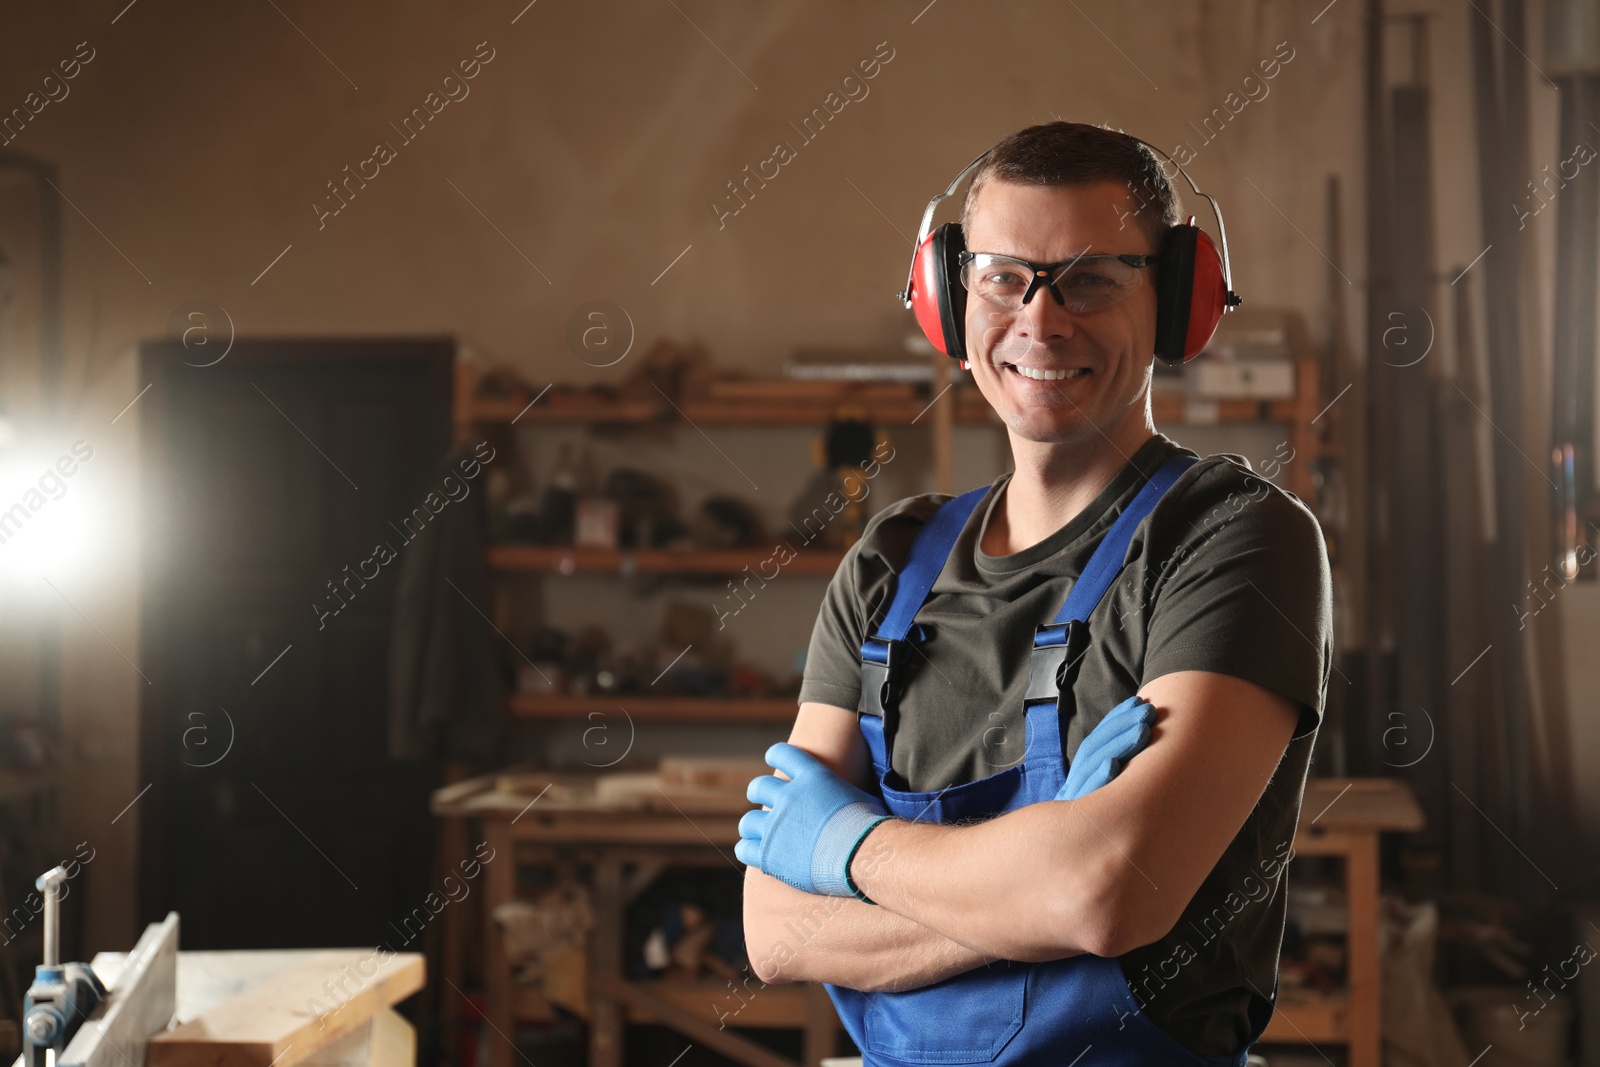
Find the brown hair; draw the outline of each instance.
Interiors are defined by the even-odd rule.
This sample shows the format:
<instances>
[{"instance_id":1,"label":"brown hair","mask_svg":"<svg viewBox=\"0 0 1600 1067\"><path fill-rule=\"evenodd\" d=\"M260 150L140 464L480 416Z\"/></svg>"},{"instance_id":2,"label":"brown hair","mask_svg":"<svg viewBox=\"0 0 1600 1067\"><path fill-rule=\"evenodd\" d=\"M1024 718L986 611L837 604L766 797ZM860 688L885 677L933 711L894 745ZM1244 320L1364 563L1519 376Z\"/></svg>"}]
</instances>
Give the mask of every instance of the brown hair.
<instances>
[{"instance_id":1,"label":"brown hair","mask_svg":"<svg viewBox=\"0 0 1600 1067\"><path fill-rule=\"evenodd\" d=\"M1092 125L1059 120L1018 130L995 145L972 175L962 209L962 232L968 232L978 190L988 179L1035 186L1078 186L1107 181L1126 183L1136 207L1125 215L1147 234L1152 252L1159 252L1165 230L1180 221L1180 200L1158 157L1146 144L1120 131Z\"/></svg>"}]
</instances>

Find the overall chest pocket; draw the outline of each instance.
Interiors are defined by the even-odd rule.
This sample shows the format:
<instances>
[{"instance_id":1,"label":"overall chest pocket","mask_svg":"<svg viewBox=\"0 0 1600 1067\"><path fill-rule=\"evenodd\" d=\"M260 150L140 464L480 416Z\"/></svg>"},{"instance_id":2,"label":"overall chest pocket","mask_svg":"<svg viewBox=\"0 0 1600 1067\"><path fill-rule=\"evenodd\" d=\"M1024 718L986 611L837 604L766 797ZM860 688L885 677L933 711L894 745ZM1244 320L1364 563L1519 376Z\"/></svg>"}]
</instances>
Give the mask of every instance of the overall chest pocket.
<instances>
[{"instance_id":1,"label":"overall chest pocket","mask_svg":"<svg viewBox=\"0 0 1600 1067\"><path fill-rule=\"evenodd\" d=\"M888 1057L897 1064L977 1064L993 1062L1021 1029L1025 1020L1028 964L1011 961L998 961L920 989L872 995L865 1015L864 1028L868 1056Z\"/></svg>"}]
</instances>

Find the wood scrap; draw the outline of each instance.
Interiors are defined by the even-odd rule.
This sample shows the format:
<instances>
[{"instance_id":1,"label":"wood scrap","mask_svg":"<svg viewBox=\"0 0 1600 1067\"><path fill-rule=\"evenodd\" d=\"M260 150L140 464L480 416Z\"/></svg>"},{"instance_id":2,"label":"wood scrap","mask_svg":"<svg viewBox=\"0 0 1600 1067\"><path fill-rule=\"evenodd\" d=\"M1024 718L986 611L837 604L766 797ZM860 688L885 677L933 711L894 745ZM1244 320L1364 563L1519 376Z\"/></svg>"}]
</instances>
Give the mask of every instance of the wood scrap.
<instances>
[{"instance_id":1,"label":"wood scrap","mask_svg":"<svg viewBox=\"0 0 1600 1067\"><path fill-rule=\"evenodd\" d=\"M391 953L385 958L378 950L343 950L323 951L265 981L252 986L173 1029L151 1038L146 1053L147 1067L289 1067L368 1024L375 1015L423 988L425 967L420 953Z\"/></svg>"},{"instance_id":2,"label":"wood scrap","mask_svg":"<svg viewBox=\"0 0 1600 1067\"><path fill-rule=\"evenodd\" d=\"M772 773L763 759L744 757L712 757L667 755L660 758L659 775L663 786L724 787L743 791L754 777Z\"/></svg>"}]
</instances>

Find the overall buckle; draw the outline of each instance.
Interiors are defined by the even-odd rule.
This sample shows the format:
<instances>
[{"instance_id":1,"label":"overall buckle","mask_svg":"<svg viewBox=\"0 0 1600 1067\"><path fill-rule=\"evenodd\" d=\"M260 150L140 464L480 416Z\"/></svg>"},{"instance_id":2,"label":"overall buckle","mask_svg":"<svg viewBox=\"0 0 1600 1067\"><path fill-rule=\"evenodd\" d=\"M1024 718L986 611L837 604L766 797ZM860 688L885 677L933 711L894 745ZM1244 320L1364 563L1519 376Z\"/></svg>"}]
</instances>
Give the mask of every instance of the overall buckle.
<instances>
[{"instance_id":1,"label":"overall buckle","mask_svg":"<svg viewBox=\"0 0 1600 1067\"><path fill-rule=\"evenodd\" d=\"M1089 645L1089 634L1086 622L1074 619L1066 622L1038 625L1036 629L1030 664L1029 684L1024 700L1024 708L1048 701L1055 701L1059 710L1063 705L1076 676L1079 664Z\"/></svg>"},{"instance_id":2,"label":"overall buckle","mask_svg":"<svg viewBox=\"0 0 1600 1067\"><path fill-rule=\"evenodd\" d=\"M869 637L863 643L861 651L861 691L858 712L883 716L892 713L897 704L899 685L904 665L910 658L910 641Z\"/></svg>"}]
</instances>

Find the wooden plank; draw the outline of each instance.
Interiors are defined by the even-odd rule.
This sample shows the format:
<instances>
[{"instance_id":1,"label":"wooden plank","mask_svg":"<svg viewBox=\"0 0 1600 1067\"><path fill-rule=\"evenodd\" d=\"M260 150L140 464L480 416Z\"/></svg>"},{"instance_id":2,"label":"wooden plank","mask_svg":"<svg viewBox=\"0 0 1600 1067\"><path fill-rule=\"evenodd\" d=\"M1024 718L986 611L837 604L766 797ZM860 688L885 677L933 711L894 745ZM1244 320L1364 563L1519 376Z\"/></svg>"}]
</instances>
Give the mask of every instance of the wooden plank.
<instances>
[{"instance_id":1,"label":"wooden plank","mask_svg":"<svg viewBox=\"0 0 1600 1067\"><path fill-rule=\"evenodd\" d=\"M619 811L645 810L713 814L741 814L753 807L744 794L749 778L737 788L697 788L665 784L656 772L613 772L601 776L596 785L595 799L597 804Z\"/></svg>"},{"instance_id":2,"label":"wooden plank","mask_svg":"<svg viewBox=\"0 0 1600 1067\"><path fill-rule=\"evenodd\" d=\"M60 1067L121 1067L125 1064L142 1062L149 1039L167 1026L176 1011L179 916L173 911L160 924L150 923L133 949L121 963L115 976L95 970L111 993L68 1044L59 1061Z\"/></svg>"},{"instance_id":3,"label":"wooden plank","mask_svg":"<svg viewBox=\"0 0 1600 1067\"><path fill-rule=\"evenodd\" d=\"M1307 779L1300 810L1301 833L1311 830L1383 830L1414 831L1424 826L1424 816L1409 785L1400 779L1378 778L1330 778Z\"/></svg>"},{"instance_id":4,"label":"wooden plank","mask_svg":"<svg viewBox=\"0 0 1600 1067\"><path fill-rule=\"evenodd\" d=\"M805 997L806 1011L803 1035L803 1057L806 1067L820 1067L826 1058L832 1056L837 1044L837 1037L842 1027L834 1005L821 983L805 983L802 987Z\"/></svg>"},{"instance_id":5,"label":"wooden plank","mask_svg":"<svg viewBox=\"0 0 1600 1067\"><path fill-rule=\"evenodd\" d=\"M735 991L726 980L633 982L632 987L705 1023L723 1029L771 1028L802 1029L807 1028L812 1010L812 990L822 994L830 1017L836 1018L824 991L808 983L768 986L751 979L749 985ZM630 1003L628 1013L630 1021L671 1024L672 1020L652 1013L640 1003Z\"/></svg>"},{"instance_id":6,"label":"wooden plank","mask_svg":"<svg viewBox=\"0 0 1600 1067\"><path fill-rule=\"evenodd\" d=\"M504 939L494 919L495 908L516 899L516 861L512 844L511 823L502 818L485 819L481 829L492 850L491 856L501 861L487 866L482 914L486 981L486 1021L500 1032L494 1041L483 1035L489 1046L490 1067L511 1067L516 1050L512 1042L512 987L509 962L505 949Z\"/></svg>"},{"instance_id":7,"label":"wooden plank","mask_svg":"<svg viewBox=\"0 0 1600 1067\"><path fill-rule=\"evenodd\" d=\"M514 835L517 839L585 846L637 845L641 846L704 845L709 841L730 851L723 856L726 861L739 838L737 816L696 814L688 818L675 812L540 812L536 805L517 824Z\"/></svg>"},{"instance_id":8,"label":"wooden plank","mask_svg":"<svg viewBox=\"0 0 1600 1067\"><path fill-rule=\"evenodd\" d=\"M622 1002L618 994L624 968L622 934L626 919L623 895L623 859L609 853L595 864L593 902L595 921L589 942L589 965L588 969L590 1020L589 1067L622 1067L625 1061L623 1043L625 1035Z\"/></svg>"},{"instance_id":9,"label":"wooden plank","mask_svg":"<svg viewBox=\"0 0 1600 1067\"><path fill-rule=\"evenodd\" d=\"M683 698L645 697L632 695L608 698L521 694L509 698L509 712L521 718L580 719L596 711L611 716L623 710L632 720L722 722L791 724L797 715L798 705L795 699Z\"/></svg>"},{"instance_id":10,"label":"wooden plank","mask_svg":"<svg viewBox=\"0 0 1600 1067\"><path fill-rule=\"evenodd\" d=\"M147 1067L288 1067L365 1025L377 1013L423 988L425 969L422 955L402 952L382 959L377 950L345 950L312 953L305 961L248 988L168 1032L152 1038L146 1053Z\"/></svg>"},{"instance_id":11,"label":"wooden plank","mask_svg":"<svg viewBox=\"0 0 1600 1067\"><path fill-rule=\"evenodd\" d=\"M414 1027L391 1007L383 1009L371 1019L366 1067L414 1067L416 1060L416 1032Z\"/></svg>"},{"instance_id":12,"label":"wooden plank","mask_svg":"<svg viewBox=\"0 0 1600 1067\"><path fill-rule=\"evenodd\" d=\"M609 994L628 1006L629 1010L653 1016L685 1036L747 1067L797 1067L795 1062L729 1030L716 1028L687 1011L654 995L639 985L613 980ZM601 1063L591 1060L594 1067L617 1067L610 1063Z\"/></svg>"},{"instance_id":13,"label":"wooden plank","mask_svg":"<svg viewBox=\"0 0 1600 1067\"><path fill-rule=\"evenodd\" d=\"M665 755L660 758L659 773L662 786L720 787L744 790L753 777L771 773L766 763L760 758L738 757L707 757L680 755Z\"/></svg>"},{"instance_id":14,"label":"wooden plank","mask_svg":"<svg viewBox=\"0 0 1600 1067\"><path fill-rule=\"evenodd\" d=\"M325 1048L298 1062L298 1067L415 1067L416 1059L415 1028L392 1008L384 1008L366 1024Z\"/></svg>"},{"instance_id":15,"label":"wooden plank","mask_svg":"<svg viewBox=\"0 0 1600 1067\"><path fill-rule=\"evenodd\" d=\"M1381 1016L1382 1009L1379 916L1379 875L1377 857L1377 834L1366 834L1360 846L1346 857L1346 898L1348 903L1347 978L1349 1002L1347 1047L1350 1067L1382 1067Z\"/></svg>"}]
</instances>

